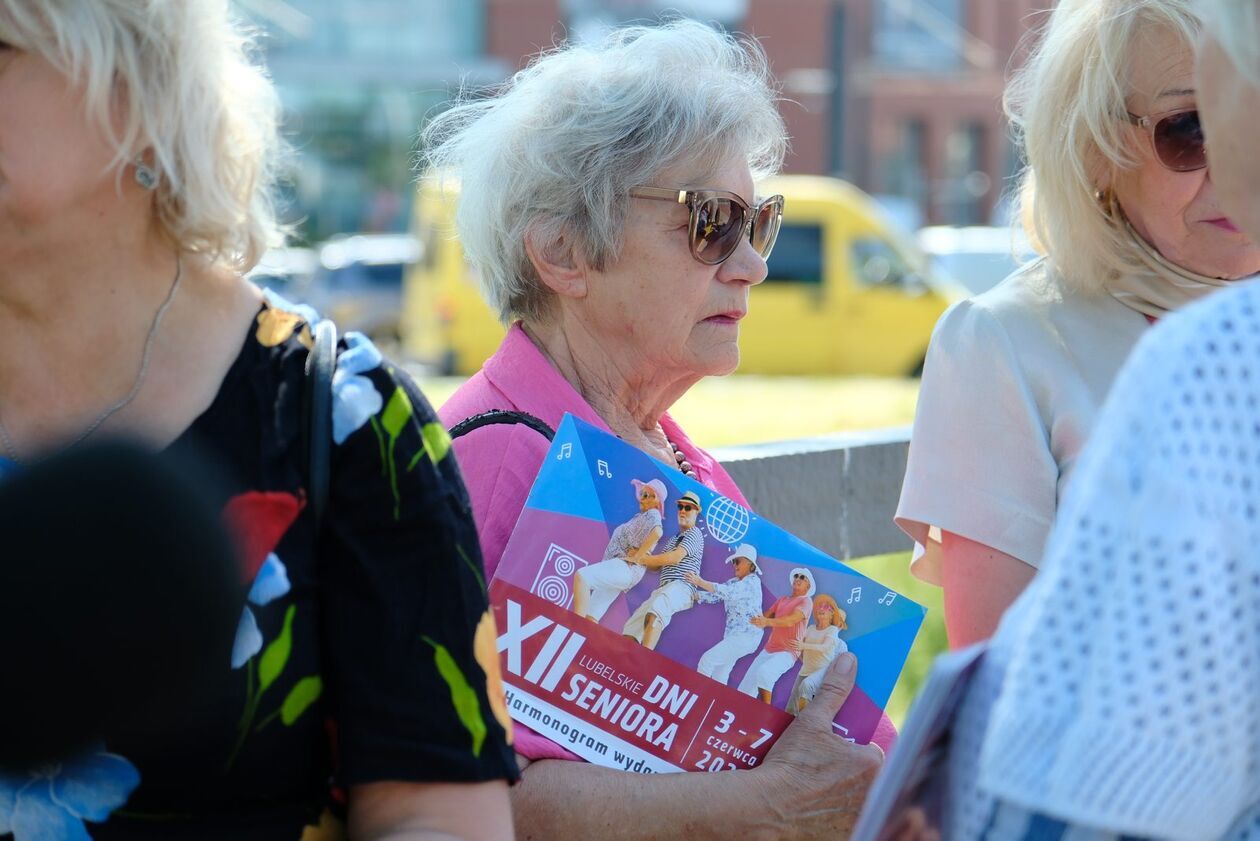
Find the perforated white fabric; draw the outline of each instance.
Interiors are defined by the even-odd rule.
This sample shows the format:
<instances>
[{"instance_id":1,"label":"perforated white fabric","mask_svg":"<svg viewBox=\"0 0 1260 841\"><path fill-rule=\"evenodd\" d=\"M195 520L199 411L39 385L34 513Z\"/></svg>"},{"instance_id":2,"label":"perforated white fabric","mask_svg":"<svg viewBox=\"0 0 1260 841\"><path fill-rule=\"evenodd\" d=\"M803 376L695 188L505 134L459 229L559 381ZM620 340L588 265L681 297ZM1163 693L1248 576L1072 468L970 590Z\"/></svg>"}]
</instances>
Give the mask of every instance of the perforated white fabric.
<instances>
[{"instance_id":1,"label":"perforated white fabric","mask_svg":"<svg viewBox=\"0 0 1260 841\"><path fill-rule=\"evenodd\" d=\"M1119 376L1061 508L1041 573L1006 615L993 642L990 657L958 719L956 754L971 750L984 733L978 771L956 757L952 838L978 838L995 799L1079 825L1147 837L1186 839L1260 837L1256 806L1260 799L1260 288L1254 280L1223 292L1165 319L1144 338Z\"/></svg>"}]
</instances>

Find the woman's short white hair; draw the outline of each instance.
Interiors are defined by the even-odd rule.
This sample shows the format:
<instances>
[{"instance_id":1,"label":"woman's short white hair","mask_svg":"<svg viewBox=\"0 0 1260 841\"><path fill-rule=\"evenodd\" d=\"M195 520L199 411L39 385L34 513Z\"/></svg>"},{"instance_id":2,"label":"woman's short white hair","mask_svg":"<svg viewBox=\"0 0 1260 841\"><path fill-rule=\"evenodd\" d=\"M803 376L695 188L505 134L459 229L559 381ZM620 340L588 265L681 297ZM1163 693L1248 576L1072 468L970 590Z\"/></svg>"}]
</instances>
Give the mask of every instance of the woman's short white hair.
<instances>
[{"instance_id":1,"label":"woman's short white hair","mask_svg":"<svg viewBox=\"0 0 1260 841\"><path fill-rule=\"evenodd\" d=\"M1122 273L1144 270L1136 246L1104 199L1099 202L1098 191L1118 170L1135 166L1131 125L1126 118L1126 99L1131 93L1129 73L1132 62L1144 46L1144 35L1162 28L1174 32L1192 48L1199 28L1193 0L1061 0L1040 32L1031 33L1041 41L1008 86L1003 103L1023 149L1026 166L1020 192L1024 223L1030 236L1070 285L1080 290L1098 290L1106 279Z\"/></svg>"},{"instance_id":2,"label":"woman's short white hair","mask_svg":"<svg viewBox=\"0 0 1260 841\"><path fill-rule=\"evenodd\" d=\"M480 273L483 294L505 322L515 317L536 321L546 316L549 299L525 250L527 231L543 251L559 245L576 248L596 269L617 258L629 188L653 183L657 173L688 160L724 164L733 154L745 157L756 178L774 173L782 164L787 137L764 54L755 40L740 39L697 22L680 20L658 27L630 27L614 30L599 44L566 46L538 57L491 98L477 99L465 94L456 105L434 118L424 132L432 174L457 179L461 187L456 227L467 256Z\"/></svg>"},{"instance_id":3,"label":"woman's short white hair","mask_svg":"<svg viewBox=\"0 0 1260 841\"><path fill-rule=\"evenodd\" d=\"M155 192L155 211L166 232L184 249L206 254L213 261L243 272L253 266L266 248L281 241L273 205L274 176L282 144L278 137L279 100L269 79L248 57L249 38L230 16L227 0L0 0L0 40L39 55L84 87L89 115L98 121L117 152L113 165L120 173L142 154L160 178Z\"/></svg>"},{"instance_id":4,"label":"woman's short white hair","mask_svg":"<svg viewBox=\"0 0 1260 841\"><path fill-rule=\"evenodd\" d=\"M1241 75L1260 86L1260 0L1200 0L1200 12L1204 26L1221 46Z\"/></svg>"}]
</instances>

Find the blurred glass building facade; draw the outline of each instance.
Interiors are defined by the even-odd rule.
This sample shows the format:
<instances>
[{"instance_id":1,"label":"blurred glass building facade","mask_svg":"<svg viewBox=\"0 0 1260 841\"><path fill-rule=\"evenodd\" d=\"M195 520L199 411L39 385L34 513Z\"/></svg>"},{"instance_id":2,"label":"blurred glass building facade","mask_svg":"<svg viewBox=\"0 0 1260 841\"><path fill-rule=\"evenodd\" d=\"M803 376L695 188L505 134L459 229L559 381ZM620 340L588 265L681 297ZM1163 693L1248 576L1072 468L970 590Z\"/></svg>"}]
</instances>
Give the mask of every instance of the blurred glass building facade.
<instances>
[{"instance_id":1,"label":"blurred glass building facade","mask_svg":"<svg viewBox=\"0 0 1260 841\"><path fill-rule=\"evenodd\" d=\"M999 213L1001 193L1018 163L999 104L1006 77L1022 56L1021 38L1053 1L1025 0L233 0L239 11L263 31L264 57L280 89L286 111L286 130L299 150L292 188L292 216L311 242L342 232L405 230L411 204L417 134L427 115L442 106L461 85L482 86L499 82L539 51L567 38L595 39L610 27L632 22L652 22L681 14L754 35L762 44L786 96L782 108L793 142L787 172L836 174L871 192L905 203L909 217L925 223L976 224Z\"/></svg>"},{"instance_id":2,"label":"blurred glass building facade","mask_svg":"<svg viewBox=\"0 0 1260 841\"><path fill-rule=\"evenodd\" d=\"M261 30L264 58L280 92L285 110L285 132L297 149L289 216L298 222L303 237L313 242L339 232L405 230L410 207L416 135L427 113L443 104L460 84L482 85L500 80L508 70L504 63L485 55L485 2L474 0L234 0L239 13Z\"/></svg>"}]
</instances>

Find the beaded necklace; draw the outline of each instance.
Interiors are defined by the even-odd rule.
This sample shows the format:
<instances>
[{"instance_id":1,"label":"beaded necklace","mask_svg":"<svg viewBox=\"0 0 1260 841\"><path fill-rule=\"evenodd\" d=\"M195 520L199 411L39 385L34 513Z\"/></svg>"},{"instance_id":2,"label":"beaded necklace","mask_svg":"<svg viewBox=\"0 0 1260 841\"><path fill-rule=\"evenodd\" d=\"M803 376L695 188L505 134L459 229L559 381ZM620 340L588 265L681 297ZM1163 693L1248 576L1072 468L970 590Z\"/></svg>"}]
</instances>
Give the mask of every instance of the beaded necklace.
<instances>
[{"instance_id":1,"label":"beaded necklace","mask_svg":"<svg viewBox=\"0 0 1260 841\"><path fill-rule=\"evenodd\" d=\"M679 447L679 446L666 436L666 440L673 452L679 470L685 475L698 481L699 478L693 467Z\"/></svg>"}]
</instances>

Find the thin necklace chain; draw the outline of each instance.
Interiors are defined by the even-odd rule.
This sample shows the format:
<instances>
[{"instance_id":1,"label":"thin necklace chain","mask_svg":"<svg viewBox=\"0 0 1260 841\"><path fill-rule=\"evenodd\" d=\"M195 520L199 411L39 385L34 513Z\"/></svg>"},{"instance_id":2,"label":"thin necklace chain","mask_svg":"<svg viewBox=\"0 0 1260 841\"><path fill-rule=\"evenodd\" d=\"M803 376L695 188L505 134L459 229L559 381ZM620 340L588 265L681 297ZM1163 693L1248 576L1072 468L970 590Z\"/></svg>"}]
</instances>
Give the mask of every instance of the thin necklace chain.
<instances>
[{"instance_id":1,"label":"thin necklace chain","mask_svg":"<svg viewBox=\"0 0 1260 841\"><path fill-rule=\"evenodd\" d=\"M91 435L108 419L131 403L138 394L147 374L153 344L163 318L173 301L181 284L182 276L182 261L177 254L176 272L166 297L156 312L145 341L138 373L129 392L123 397L100 413L85 430L65 447L69 449L81 443ZM10 460L16 464L20 462L18 451L4 425L0 421L0 440Z\"/></svg>"}]
</instances>

